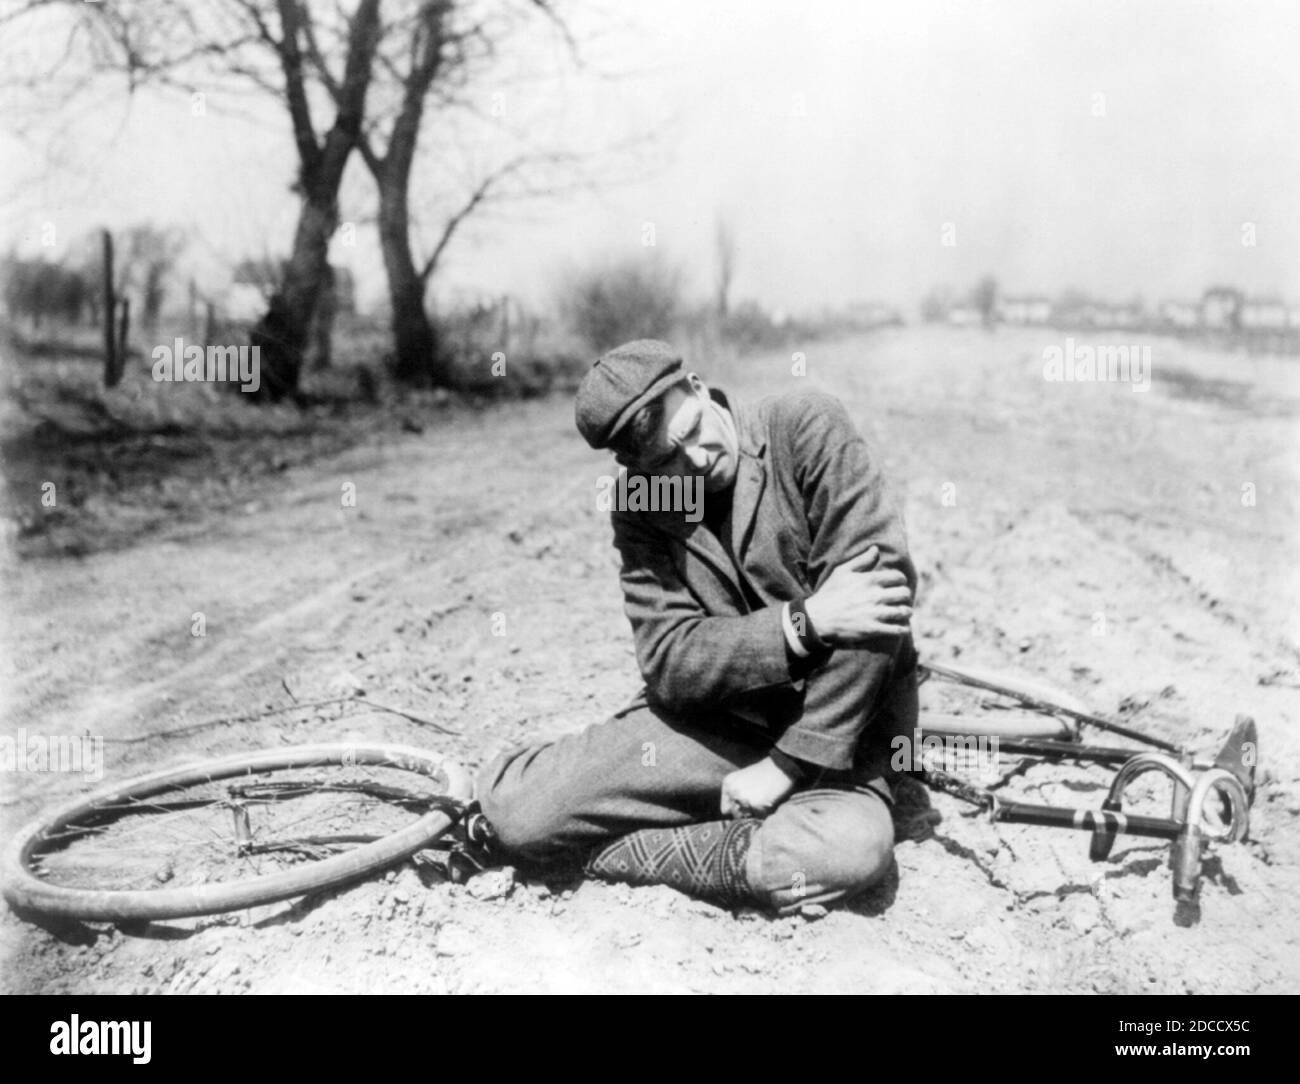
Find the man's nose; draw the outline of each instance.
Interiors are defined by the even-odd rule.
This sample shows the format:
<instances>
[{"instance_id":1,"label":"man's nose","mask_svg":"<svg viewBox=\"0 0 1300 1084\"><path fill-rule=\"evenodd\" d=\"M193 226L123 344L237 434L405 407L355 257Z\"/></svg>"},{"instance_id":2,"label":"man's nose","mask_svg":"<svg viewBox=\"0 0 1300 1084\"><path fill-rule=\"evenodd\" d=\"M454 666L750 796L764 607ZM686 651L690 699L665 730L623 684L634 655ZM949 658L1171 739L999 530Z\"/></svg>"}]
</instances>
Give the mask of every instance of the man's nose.
<instances>
[{"instance_id":1,"label":"man's nose","mask_svg":"<svg viewBox=\"0 0 1300 1084\"><path fill-rule=\"evenodd\" d=\"M707 452L701 446L695 445L684 449L684 453L688 461L692 467L698 470L702 469L707 465L708 459Z\"/></svg>"}]
</instances>

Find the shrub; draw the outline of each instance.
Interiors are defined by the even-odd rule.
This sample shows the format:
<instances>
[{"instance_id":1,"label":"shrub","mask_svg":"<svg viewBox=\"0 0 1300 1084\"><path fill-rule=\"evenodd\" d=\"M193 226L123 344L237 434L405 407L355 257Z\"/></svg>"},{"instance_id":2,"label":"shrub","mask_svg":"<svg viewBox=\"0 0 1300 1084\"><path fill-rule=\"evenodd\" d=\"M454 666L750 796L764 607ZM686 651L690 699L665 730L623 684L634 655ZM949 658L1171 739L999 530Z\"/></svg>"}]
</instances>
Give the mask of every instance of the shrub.
<instances>
[{"instance_id":1,"label":"shrub","mask_svg":"<svg viewBox=\"0 0 1300 1084\"><path fill-rule=\"evenodd\" d=\"M597 355L634 338L670 338L682 313L682 291L680 271L648 253L608 264L574 271L564 277L556 308L570 329Z\"/></svg>"}]
</instances>

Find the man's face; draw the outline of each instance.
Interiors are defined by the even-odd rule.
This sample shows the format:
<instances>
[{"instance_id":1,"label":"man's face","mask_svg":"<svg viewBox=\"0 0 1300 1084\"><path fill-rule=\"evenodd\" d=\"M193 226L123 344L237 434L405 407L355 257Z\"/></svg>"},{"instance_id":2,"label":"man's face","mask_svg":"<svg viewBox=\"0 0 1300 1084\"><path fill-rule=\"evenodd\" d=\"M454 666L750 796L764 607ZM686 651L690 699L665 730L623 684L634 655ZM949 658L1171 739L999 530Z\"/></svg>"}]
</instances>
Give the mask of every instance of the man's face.
<instances>
[{"instance_id":1,"label":"man's face","mask_svg":"<svg viewBox=\"0 0 1300 1084\"><path fill-rule=\"evenodd\" d=\"M734 482L738 463L738 443L733 426L726 423L698 377L693 377L690 391L677 385L665 393L662 419L658 429L631 460L620 458L620 462L631 470L648 475L700 477L705 494L723 491Z\"/></svg>"}]
</instances>

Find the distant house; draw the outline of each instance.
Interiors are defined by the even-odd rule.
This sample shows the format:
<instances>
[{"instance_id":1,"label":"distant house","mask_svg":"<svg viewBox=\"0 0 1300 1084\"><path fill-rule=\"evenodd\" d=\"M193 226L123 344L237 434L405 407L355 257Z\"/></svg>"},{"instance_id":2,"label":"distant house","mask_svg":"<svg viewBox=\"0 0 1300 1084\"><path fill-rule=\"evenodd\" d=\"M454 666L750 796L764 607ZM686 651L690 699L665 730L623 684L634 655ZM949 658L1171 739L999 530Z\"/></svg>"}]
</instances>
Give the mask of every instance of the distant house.
<instances>
[{"instance_id":1,"label":"distant house","mask_svg":"<svg viewBox=\"0 0 1300 1084\"><path fill-rule=\"evenodd\" d=\"M902 324L902 318L897 309L884 303L864 301L847 304L838 312L826 314L825 323L840 324L852 329L865 330Z\"/></svg>"},{"instance_id":2,"label":"distant house","mask_svg":"<svg viewBox=\"0 0 1300 1084\"><path fill-rule=\"evenodd\" d=\"M1229 288L1216 287L1206 291L1201 302L1201 324L1205 329L1215 331L1235 331L1239 325L1239 314L1243 300L1240 292Z\"/></svg>"},{"instance_id":3,"label":"distant house","mask_svg":"<svg viewBox=\"0 0 1300 1084\"><path fill-rule=\"evenodd\" d=\"M998 317L1005 323L1021 326L1043 326L1049 323L1052 315L1052 303L1045 297L1004 297L998 301Z\"/></svg>"},{"instance_id":4,"label":"distant house","mask_svg":"<svg viewBox=\"0 0 1300 1084\"><path fill-rule=\"evenodd\" d=\"M1146 322L1146 314L1141 305L1132 303L1113 307L1110 314L1111 323L1107 326L1123 329L1134 329L1142 327Z\"/></svg>"},{"instance_id":5,"label":"distant house","mask_svg":"<svg viewBox=\"0 0 1300 1084\"><path fill-rule=\"evenodd\" d=\"M1172 300L1168 300L1161 303L1159 307L1159 315L1160 321L1164 326L1179 331L1192 331L1198 328L1200 324L1200 307L1195 303Z\"/></svg>"},{"instance_id":6,"label":"distant house","mask_svg":"<svg viewBox=\"0 0 1300 1084\"><path fill-rule=\"evenodd\" d=\"M964 327L980 326L983 322L983 316L978 310L970 306L959 305L948 310L947 321L951 326Z\"/></svg>"},{"instance_id":7,"label":"distant house","mask_svg":"<svg viewBox=\"0 0 1300 1084\"><path fill-rule=\"evenodd\" d=\"M1145 322L1145 313L1138 304L1117 304L1105 302L1086 303L1079 311L1080 322L1086 326L1098 329L1132 329L1141 327Z\"/></svg>"},{"instance_id":8,"label":"distant house","mask_svg":"<svg viewBox=\"0 0 1300 1084\"><path fill-rule=\"evenodd\" d=\"M1241 305L1239 319L1242 330L1250 332L1267 331L1274 332L1287 330L1289 314L1287 307L1280 299L1267 299L1247 298Z\"/></svg>"}]
</instances>

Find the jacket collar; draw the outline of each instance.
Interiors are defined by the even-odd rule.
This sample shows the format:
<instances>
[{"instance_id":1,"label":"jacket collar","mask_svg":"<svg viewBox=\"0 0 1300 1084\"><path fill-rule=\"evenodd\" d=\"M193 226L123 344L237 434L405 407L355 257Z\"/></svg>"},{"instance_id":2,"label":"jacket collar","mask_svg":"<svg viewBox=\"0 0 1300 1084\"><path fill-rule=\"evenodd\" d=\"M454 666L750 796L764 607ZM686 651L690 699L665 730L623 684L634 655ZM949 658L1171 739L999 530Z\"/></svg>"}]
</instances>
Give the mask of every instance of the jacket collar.
<instances>
[{"instance_id":1,"label":"jacket collar","mask_svg":"<svg viewBox=\"0 0 1300 1084\"><path fill-rule=\"evenodd\" d=\"M737 471L733 484L733 501L731 517L731 536L738 563L742 561L751 533L759 502L766 484L766 463L764 455L766 449L767 435L758 415L738 401L732 404L721 390L711 390L711 397L729 411L736 425L739 446Z\"/></svg>"}]
</instances>

